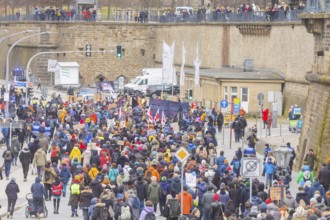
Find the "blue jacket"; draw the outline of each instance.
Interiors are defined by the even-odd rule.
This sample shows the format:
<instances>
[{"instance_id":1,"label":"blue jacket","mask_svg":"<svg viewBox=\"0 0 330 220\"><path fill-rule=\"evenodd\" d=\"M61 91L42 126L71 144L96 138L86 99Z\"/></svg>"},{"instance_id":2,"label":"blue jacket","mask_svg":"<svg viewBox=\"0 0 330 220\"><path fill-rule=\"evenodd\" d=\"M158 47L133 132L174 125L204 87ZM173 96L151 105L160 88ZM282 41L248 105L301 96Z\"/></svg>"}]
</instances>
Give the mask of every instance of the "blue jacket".
<instances>
[{"instance_id":1,"label":"blue jacket","mask_svg":"<svg viewBox=\"0 0 330 220\"><path fill-rule=\"evenodd\" d=\"M216 164L218 167L219 170L220 168L224 163L225 158L226 159L224 156L220 155L216 160Z\"/></svg>"},{"instance_id":2,"label":"blue jacket","mask_svg":"<svg viewBox=\"0 0 330 220\"><path fill-rule=\"evenodd\" d=\"M67 184L71 176L71 174L68 168L66 168L68 167L64 165L63 167L62 165L62 168L60 172L60 175L59 175L61 179L62 182L66 184Z\"/></svg>"},{"instance_id":3,"label":"blue jacket","mask_svg":"<svg viewBox=\"0 0 330 220\"><path fill-rule=\"evenodd\" d=\"M326 200L326 196L324 188L318 181L315 181L311 187L309 189L308 194L310 198L314 197L314 194L317 189L320 192L321 196L324 200Z\"/></svg>"},{"instance_id":4,"label":"blue jacket","mask_svg":"<svg viewBox=\"0 0 330 220\"><path fill-rule=\"evenodd\" d=\"M197 189L196 192L199 198L199 204L202 204L202 199L204 195L207 191L207 186L205 182L201 182L201 183L197 185Z\"/></svg>"},{"instance_id":5,"label":"blue jacket","mask_svg":"<svg viewBox=\"0 0 330 220\"><path fill-rule=\"evenodd\" d=\"M265 163L264 166L264 170L266 174L274 174L274 173L276 169L274 165L275 164L269 163Z\"/></svg>"},{"instance_id":6,"label":"blue jacket","mask_svg":"<svg viewBox=\"0 0 330 220\"><path fill-rule=\"evenodd\" d=\"M250 147L246 148L245 148L243 152L245 154L249 156L253 154L254 155L256 155L256 152L254 148Z\"/></svg>"},{"instance_id":7,"label":"blue jacket","mask_svg":"<svg viewBox=\"0 0 330 220\"><path fill-rule=\"evenodd\" d=\"M45 193L44 185L41 182L41 178L37 176L35 179L35 183L33 183L31 187L31 191L33 196L33 198L43 198L43 197Z\"/></svg>"}]
</instances>

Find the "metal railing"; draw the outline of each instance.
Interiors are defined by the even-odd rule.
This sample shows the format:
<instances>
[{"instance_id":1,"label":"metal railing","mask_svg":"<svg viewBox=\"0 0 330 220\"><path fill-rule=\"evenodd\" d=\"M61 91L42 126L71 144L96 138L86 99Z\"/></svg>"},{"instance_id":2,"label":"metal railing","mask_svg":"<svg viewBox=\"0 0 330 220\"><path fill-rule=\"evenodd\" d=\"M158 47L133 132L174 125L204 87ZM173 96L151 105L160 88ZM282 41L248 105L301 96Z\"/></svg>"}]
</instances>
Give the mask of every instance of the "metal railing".
<instances>
[{"instance_id":1,"label":"metal railing","mask_svg":"<svg viewBox=\"0 0 330 220\"><path fill-rule=\"evenodd\" d=\"M171 14L158 16L158 15L154 13L142 18L140 17L128 16L124 14L116 14L111 16L108 20L106 15L98 15L95 17L85 17L81 14L77 14L71 17L65 16L58 17L44 14L32 15L20 15L19 17L15 15L11 15L5 16L0 17L0 21L36 21L45 22L43 21L52 22L66 22L81 21L90 22L101 21L124 22L139 22L144 23L148 22L165 23L193 22L263 22L279 22L296 21L300 21L298 15L304 12L304 10L294 10L290 11L266 12L265 11L253 12L231 13L222 13L200 14L195 14L187 16L179 15L175 15ZM319 4L308 7L308 9L313 10L320 9ZM314 2L319 2L322 0L313 0ZM311 2L312 0L308 0Z\"/></svg>"},{"instance_id":2,"label":"metal railing","mask_svg":"<svg viewBox=\"0 0 330 220\"><path fill-rule=\"evenodd\" d=\"M330 0L307 0L306 5L306 9L305 7L306 12L311 13L323 13L330 12Z\"/></svg>"}]
</instances>

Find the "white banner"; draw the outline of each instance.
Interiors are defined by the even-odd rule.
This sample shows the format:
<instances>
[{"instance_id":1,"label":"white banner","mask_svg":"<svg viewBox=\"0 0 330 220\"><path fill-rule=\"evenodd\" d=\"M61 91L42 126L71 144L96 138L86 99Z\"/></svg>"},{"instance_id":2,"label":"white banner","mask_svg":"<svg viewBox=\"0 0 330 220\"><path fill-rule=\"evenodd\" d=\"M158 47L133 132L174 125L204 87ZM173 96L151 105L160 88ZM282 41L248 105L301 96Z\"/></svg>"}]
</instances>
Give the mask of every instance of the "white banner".
<instances>
[{"instance_id":1,"label":"white banner","mask_svg":"<svg viewBox=\"0 0 330 220\"><path fill-rule=\"evenodd\" d=\"M197 42L196 54L196 58L194 62L195 72L195 86L200 86L200 72L199 74L201 62L199 58L198 44Z\"/></svg>"},{"instance_id":2,"label":"white banner","mask_svg":"<svg viewBox=\"0 0 330 220\"><path fill-rule=\"evenodd\" d=\"M193 173L185 173L186 183L189 187L196 187L197 182L196 173L194 176Z\"/></svg>"},{"instance_id":3,"label":"white banner","mask_svg":"<svg viewBox=\"0 0 330 220\"><path fill-rule=\"evenodd\" d=\"M170 84L173 80L173 71L174 53L174 49L175 43L174 41L171 47L163 41L163 54L162 59L163 57L162 76L162 83L165 84Z\"/></svg>"},{"instance_id":4,"label":"white banner","mask_svg":"<svg viewBox=\"0 0 330 220\"><path fill-rule=\"evenodd\" d=\"M184 46L182 42L182 62L180 72L180 86L184 86L185 73L184 70L185 61L186 51Z\"/></svg>"}]
</instances>

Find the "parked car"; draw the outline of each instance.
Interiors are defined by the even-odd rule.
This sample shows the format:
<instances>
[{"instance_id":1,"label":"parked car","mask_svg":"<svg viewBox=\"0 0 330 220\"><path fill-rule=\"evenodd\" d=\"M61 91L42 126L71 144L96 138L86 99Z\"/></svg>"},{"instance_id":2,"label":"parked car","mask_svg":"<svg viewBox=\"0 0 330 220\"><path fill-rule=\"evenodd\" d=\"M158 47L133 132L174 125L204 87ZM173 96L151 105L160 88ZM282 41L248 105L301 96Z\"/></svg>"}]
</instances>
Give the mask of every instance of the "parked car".
<instances>
[{"instance_id":1,"label":"parked car","mask_svg":"<svg viewBox=\"0 0 330 220\"><path fill-rule=\"evenodd\" d=\"M147 88L146 92L146 96L149 96L154 99L161 95L162 90L163 88L163 92L168 94L172 94L172 87L173 89L173 95L181 94L180 93L180 87L176 85L162 84L157 84L155 85L149 85Z\"/></svg>"}]
</instances>

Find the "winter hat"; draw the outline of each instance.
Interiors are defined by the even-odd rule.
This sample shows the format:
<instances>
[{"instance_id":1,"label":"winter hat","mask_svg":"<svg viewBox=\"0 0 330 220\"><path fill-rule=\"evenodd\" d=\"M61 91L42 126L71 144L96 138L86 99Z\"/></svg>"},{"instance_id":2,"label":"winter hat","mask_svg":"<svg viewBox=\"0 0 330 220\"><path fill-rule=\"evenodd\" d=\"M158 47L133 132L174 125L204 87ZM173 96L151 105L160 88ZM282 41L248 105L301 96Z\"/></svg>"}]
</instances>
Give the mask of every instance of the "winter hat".
<instances>
[{"instance_id":1,"label":"winter hat","mask_svg":"<svg viewBox=\"0 0 330 220\"><path fill-rule=\"evenodd\" d=\"M225 189L226 187L225 183L222 182L220 185L220 189Z\"/></svg>"},{"instance_id":2,"label":"winter hat","mask_svg":"<svg viewBox=\"0 0 330 220\"><path fill-rule=\"evenodd\" d=\"M262 212L266 212L267 210L267 206L265 202L262 202L260 205L260 211Z\"/></svg>"},{"instance_id":3,"label":"winter hat","mask_svg":"<svg viewBox=\"0 0 330 220\"><path fill-rule=\"evenodd\" d=\"M167 179L164 175L161 179L161 181L165 182L166 180L167 182Z\"/></svg>"},{"instance_id":4,"label":"winter hat","mask_svg":"<svg viewBox=\"0 0 330 220\"><path fill-rule=\"evenodd\" d=\"M318 220L318 216L314 214L313 214L309 215L310 216L306 219L311 220Z\"/></svg>"},{"instance_id":5,"label":"winter hat","mask_svg":"<svg viewBox=\"0 0 330 220\"><path fill-rule=\"evenodd\" d=\"M269 197L268 199L265 200L265 202L267 205L273 202L272 201Z\"/></svg>"},{"instance_id":6,"label":"winter hat","mask_svg":"<svg viewBox=\"0 0 330 220\"><path fill-rule=\"evenodd\" d=\"M11 181L14 181L15 183L16 179L15 177L11 177Z\"/></svg>"},{"instance_id":7,"label":"winter hat","mask_svg":"<svg viewBox=\"0 0 330 220\"><path fill-rule=\"evenodd\" d=\"M217 194L214 194L212 199L213 199L214 202L220 201L220 195L216 193Z\"/></svg>"},{"instance_id":8,"label":"winter hat","mask_svg":"<svg viewBox=\"0 0 330 220\"><path fill-rule=\"evenodd\" d=\"M330 157L327 158L327 163L330 163Z\"/></svg>"}]
</instances>

